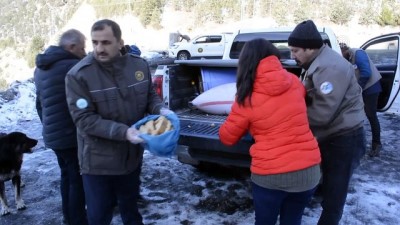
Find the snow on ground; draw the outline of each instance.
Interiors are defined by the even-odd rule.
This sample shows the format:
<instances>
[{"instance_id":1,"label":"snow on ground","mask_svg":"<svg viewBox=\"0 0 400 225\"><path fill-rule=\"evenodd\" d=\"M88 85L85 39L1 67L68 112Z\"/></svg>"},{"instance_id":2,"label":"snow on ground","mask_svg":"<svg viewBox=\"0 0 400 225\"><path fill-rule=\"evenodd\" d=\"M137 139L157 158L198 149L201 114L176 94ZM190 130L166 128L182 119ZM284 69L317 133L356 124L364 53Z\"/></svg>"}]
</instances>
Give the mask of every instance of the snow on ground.
<instances>
[{"instance_id":1,"label":"snow on ground","mask_svg":"<svg viewBox=\"0 0 400 225\"><path fill-rule=\"evenodd\" d=\"M141 193L145 200L139 204L145 224L164 225L241 225L254 224L254 214L247 170L233 169L214 167L201 171L180 163L174 158L162 158L154 156L146 151L144 158ZM40 139L34 153L25 156L22 171L22 176L25 186L22 190L22 195L27 206L26 210L16 211L11 182L6 182L6 192L12 211L11 215L0 217L0 224L9 225L31 224L44 225L61 224L61 200L59 190L59 171L55 156L52 150L44 148L41 132L41 125L36 113L34 105L35 101L34 86L31 82L23 82L13 87L18 96L13 100L8 102L0 99L0 132L22 131L35 138ZM400 209L400 155L399 150L400 142L399 138L400 116L391 114L380 114L384 150L381 157L372 159L364 158L359 168L354 174L343 215L341 225L400 225L399 213ZM303 218L303 225L315 225L321 212L320 205L314 205L306 209ZM118 225L122 223L116 210L112 225ZM370 129L366 126L369 141Z\"/></svg>"}]
</instances>

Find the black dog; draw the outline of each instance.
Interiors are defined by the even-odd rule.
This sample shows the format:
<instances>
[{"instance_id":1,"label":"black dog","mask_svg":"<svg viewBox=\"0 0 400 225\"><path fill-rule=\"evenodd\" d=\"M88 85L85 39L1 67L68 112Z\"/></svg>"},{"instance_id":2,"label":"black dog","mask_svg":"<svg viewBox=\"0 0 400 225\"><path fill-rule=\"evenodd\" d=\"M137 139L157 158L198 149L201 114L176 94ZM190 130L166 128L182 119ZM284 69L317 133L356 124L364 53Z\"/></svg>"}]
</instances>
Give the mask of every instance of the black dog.
<instances>
[{"instance_id":1,"label":"black dog","mask_svg":"<svg viewBox=\"0 0 400 225\"><path fill-rule=\"evenodd\" d=\"M15 191L15 199L16 205L18 210L25 209L26 207L23 200L21 198L20 190L21 186L21 182L20 171L22 165L24 153L32 153L32 148L36 145L38 141L34 139L27 137L26 134L19 132L14 132L7 134L0 134L0 201L2 208L0 214L1 216L11 213L8 207L7 200L5 194L5 181L11 180Z\"/></svg>"}]
</instances>

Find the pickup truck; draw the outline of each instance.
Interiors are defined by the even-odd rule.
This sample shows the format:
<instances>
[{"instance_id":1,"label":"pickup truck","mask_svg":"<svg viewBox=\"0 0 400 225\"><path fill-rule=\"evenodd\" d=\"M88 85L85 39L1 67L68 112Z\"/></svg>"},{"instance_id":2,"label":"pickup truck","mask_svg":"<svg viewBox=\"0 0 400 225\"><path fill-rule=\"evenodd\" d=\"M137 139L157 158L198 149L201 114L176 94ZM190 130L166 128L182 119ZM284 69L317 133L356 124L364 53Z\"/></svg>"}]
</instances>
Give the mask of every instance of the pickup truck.
<instances>
[{"instance_id":1,"label":"pickup truck","mask_svg":"<svg viewBox=\"0 0 400 225\"><path fill-rule=\"evenodd\" d=\"M180 60L197 59L221 59L223 55L225 50L225 46L230 40L233 34L226 32L227 33L213 34L206 34L198 36L194 38L188 42L176 42L169 47L169 57L176 58Z\"/></svg>"},{"instance_id":2,"label":"pickup truck","mask_svg":"<svg viewBox=\"0 0 400 225\"><path fill-rule=\"evenodd\" d=\"M252 138L245 137L233 146L225 146L219 140L218 132L227 115L215 115L205 113L190 106L190 102L201 93L215 86L231 82L235 82L237 65L239 54L245 42L255 38L264 38L275 44L281 52L281 62L287 70L299 76L301 70L291 58L287 42L291 29L280 28L282 29L274 29L239 31L227 46L222 59L218 60L175 60L174 64L158 66L152 81L157 92L163 99L165 106L176 112L180 120L181 127L179 143L177 151L177 157L180 162L196 166L200 166L205 163L214 163L228 166L249 167L250 163L249 148L253 142ZM399 92L399 33L379 37L369 41L363 46L378 68L382 75L382 83L384 90L379 99L379 110L384 111L389 109ZM327 28L320 28L320 32L324 42L341 55L340 49L337 39L331 30Z\"/></svg>"}]
</instances>

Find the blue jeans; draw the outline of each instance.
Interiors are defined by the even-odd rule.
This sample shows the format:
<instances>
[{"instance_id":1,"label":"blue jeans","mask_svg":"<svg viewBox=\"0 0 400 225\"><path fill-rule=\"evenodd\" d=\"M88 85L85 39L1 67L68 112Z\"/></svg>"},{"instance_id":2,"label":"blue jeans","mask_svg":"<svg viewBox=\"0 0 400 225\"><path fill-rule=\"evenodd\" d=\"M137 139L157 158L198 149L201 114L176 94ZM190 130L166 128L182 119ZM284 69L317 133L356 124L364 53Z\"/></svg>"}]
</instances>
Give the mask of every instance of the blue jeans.
<instances>
[{"instance_id":1,"label":"blue jeans","mask_svg":"<svg viewBox=\"0 0 400 225\"><path fill-rule=\"evenodd\" d=\"M322 173L322 181L321 188L323 201L321 203L323 210L317 225L338 225L341 218L347 195L350 180L354 170L359 166L360 160L366 152L365 141L365 135L364 128L360 126L360 128L342 135L333 137L323 141L319 141L319 145L322 159L321 165Z\"/></svg>"},{"instance_id":2,"label":"blue jeans","mask_svg":"<svg viewBox=\"0 0 400 225\"><path fill-rule=\"evenodd\" d=\"M77 152L77 148L71 148L69 149L53 149L56 155L60 169L61 173L61 183L60 185L62 201L62 209L65 220L71 225L84 225L88 224L86 218L85 199L82 178L79 171L80 171L78 160Z\"/></svg>"},{"instance_id":3,"label":"blue jeans","mask_svg":"<svg viewBox=\"0 0 400 225\"><path fill-rule=\"evenodd\" d=\"M255 225L275 225L277 221L278 215L280 215L280 225L300 225L303 213L306 206L309 202L316 188L307 191L301 192L289 192L264 188L252 182L253 199L255 211Z\"/></svg>"},{"instance_id":4,"label":"blue jeans","mask_svg":"<svg viewBox=\"0 0 400 225\"><path fill-rule=\"evenodd\" d=\"M139 169L137 169L133 172L125 175L90 175L86 174L82 174L87 205L88 219L90 225L110 225L113 215L113 209L117 201L119 207L119 211L124 225L143 225L142 217L138 210L137 203L137 199L139 191Z\"/></svg>"}]
</instances>

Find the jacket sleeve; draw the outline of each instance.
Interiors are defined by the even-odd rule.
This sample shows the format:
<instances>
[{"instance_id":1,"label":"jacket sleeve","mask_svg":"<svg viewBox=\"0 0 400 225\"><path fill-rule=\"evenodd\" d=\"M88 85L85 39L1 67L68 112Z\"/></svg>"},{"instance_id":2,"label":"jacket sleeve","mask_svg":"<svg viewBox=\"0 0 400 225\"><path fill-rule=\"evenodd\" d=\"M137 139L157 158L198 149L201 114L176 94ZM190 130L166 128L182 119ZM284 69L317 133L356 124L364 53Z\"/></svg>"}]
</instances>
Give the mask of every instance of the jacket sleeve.
<instances>
[{"instance_id":1,"label":"jacket sleeve","mask_svg":"<svg viewBox=\"0 0 400 225\"><path fill-rule=\"evenodd\" d=\"M102 138L121 141L126 140L126 132L129 127L127 125L110 120L103 119L100 115L96 113L95 107L90 97L89 92L86 86L84 81L79 80L78 76L71 74L67 74L66 78L66 91L67 101L70 113L73 120L78 129L81 130L87 134Z\"/></svg>"},{"instance_id":2,"label":"jacket sleeve","mask_svg":"<svg viewBox=\"0 0 400 225\"><path fill-rule=\"evenodd\" d=\"M246 117L237 103L238 102L235 102L232 107L232 109L230 113L225 121L221 126L219 130L219 136L222 143L226 145L233 145L239 141L246 133L248 131L249 123L248 119Z\"/></svg>"},{"instance_id":3,"label":"jacket sleeve","mask_svg":"<svg viewBox=\"0 0 400 225\"><path fill-rule=\"evenodd\" d=\"M310 126L321 127L327 126L335 117L338 113L341 104L344 98L350 82L350 76L354 76L354 69L350 66L345 70L341 72L336 71L336 68L332 67L325 68L312 77L313 89L307 91L308 97L312 99L312 103L308 105L307 110Z\"/></svg>"},{"instance_id":4,"label":"jacket sleeve","mask_svg":"<svg viewBox=\"0 0 400 225\"><path fill-rule=\"evenodd\" d=\"M360 86L364 89L364 88L366 84L370 78L372 73L370 65L368 56L364 50L357 50L355 54L355 64L356 64L358 69L360 72L360 76L358 82Z\"/></svg>"}]
</instances>

